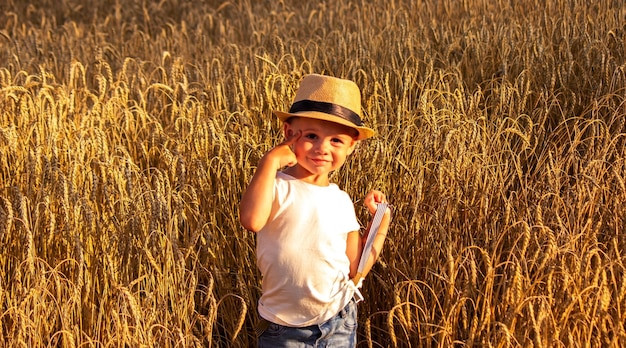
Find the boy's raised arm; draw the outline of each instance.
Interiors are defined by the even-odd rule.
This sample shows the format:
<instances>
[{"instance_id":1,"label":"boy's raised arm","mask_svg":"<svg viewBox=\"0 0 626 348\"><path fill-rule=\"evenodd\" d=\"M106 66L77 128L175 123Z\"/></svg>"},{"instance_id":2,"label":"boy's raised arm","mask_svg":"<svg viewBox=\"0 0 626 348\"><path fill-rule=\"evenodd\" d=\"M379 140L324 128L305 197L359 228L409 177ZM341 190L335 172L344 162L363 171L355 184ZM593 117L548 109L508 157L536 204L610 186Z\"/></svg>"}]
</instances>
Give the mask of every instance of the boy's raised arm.
<instances>
[{"instance_id":1,"label":"boy's raised arm","mask_svg":"<svg viewBox=\"0 0 626 348\"><path fill-rule=\"evenodd\" d=\"M295 155L291 150L289 146L294 143L299 138L300 134L296 134L268 152L262 157L252 178L248 186L244 192L240 204L240 221L243 227L250 231L257 232L261 230L267 222L271 213L275 178L278 170L285 166L292 166L297 163Z\"/></svg>"}]
</instances>

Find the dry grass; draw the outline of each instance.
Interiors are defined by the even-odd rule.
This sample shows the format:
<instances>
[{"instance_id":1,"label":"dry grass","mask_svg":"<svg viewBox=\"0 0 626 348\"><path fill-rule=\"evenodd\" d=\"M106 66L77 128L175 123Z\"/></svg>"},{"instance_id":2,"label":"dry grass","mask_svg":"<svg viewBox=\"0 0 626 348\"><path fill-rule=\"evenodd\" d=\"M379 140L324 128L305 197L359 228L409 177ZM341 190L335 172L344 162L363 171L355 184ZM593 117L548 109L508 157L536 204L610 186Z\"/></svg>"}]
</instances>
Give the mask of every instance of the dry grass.
<instances>
[{"instance_id":1,"label":"dry grass","mask_svg":"<svg viewBox=\"0 0 626 348\"><path fill-rule=\"evenodd\" d=\"M383 189L397 209L386 251L363 287L367 301L360 305L359 347L429 347L470 346L505 347L618 347L626 345L626 240L624 234L626 203L625 127L626 105L626 10L616 1L502 1L495 0L282 2L165 0L160 2L110 1L7 1L0 9L0 346L23 347L195 347L252 346L260 279L254 263L254 236L239 227L237 203L259 157L281 137L271 110L287 108L301 75L314 71L354 79L363 89L366 119L381 135L363 145L334 179L357 200L371 188Z\"/></svg>"}]
</instances>

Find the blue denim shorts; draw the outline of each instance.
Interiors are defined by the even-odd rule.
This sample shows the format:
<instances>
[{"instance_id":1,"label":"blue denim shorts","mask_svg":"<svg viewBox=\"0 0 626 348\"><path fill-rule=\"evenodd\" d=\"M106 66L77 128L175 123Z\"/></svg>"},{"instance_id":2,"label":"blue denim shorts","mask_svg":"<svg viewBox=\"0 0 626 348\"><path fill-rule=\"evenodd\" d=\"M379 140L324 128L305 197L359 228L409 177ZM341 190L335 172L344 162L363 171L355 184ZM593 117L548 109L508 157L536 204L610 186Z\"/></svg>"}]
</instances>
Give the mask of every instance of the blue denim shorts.
<instances>
[{"instance_id":1,"label":"blue denim shorts","mask_svg":"<svg viewBox=\"0 0 626 348\"><path fill-rule=\"evenodd\" d=\"M289 327L265 321L258 333L258 348L271 348L328 347L353 347L356 345L357 313L357 303L352 299L338 314L324 323L303 327Z\"/></svg>"}]
</instances>

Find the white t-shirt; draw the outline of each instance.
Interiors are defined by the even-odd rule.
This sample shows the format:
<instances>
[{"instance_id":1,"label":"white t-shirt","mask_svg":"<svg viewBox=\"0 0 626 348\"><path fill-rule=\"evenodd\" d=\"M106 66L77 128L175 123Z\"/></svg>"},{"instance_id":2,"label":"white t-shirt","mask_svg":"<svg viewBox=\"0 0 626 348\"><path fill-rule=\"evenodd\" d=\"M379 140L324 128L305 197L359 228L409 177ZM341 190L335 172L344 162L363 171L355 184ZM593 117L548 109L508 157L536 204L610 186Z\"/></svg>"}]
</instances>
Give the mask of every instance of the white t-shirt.
<instances>
[{"instance_id":1,"label":"white t-shirt","mask_svg":"<svg viewBox=\"0 0 626 348\"><path fill-rule=\"evenodd\" d=\"M257 233L257 264L263 276L262 283L263 292L258 305L259 314L267 320L284 326L301 327L321 323L333 317L350 301L356 289L349 277L349 260L346 254L347 236L349 232L358 231L360 227L350 197L335 184L324 187L313 185L296 179L279 171L276 177L273 205L269 220L262 230Z\"/></svg>"}]
</instances>

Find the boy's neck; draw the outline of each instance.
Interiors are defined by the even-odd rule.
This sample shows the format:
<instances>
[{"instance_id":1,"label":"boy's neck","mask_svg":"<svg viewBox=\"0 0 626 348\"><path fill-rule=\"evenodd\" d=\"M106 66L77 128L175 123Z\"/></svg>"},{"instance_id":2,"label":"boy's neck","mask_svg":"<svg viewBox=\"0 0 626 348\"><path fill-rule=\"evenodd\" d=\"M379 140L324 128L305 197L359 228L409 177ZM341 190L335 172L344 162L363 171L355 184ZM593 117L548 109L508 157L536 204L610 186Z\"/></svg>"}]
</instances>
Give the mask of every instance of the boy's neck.
<instances>
[{"instance_id":1,"label":"boy's neck","mask_svg":"<svg viewBox=\"0 0 626 348\"><path fill-rule=\"evenodd\" d=\"M329 186L330 183L328 173L316 175L310 173L300 166L296 164L295 166L286 168L282 171L284 173L304 182L314 185L319 186Z\"/></svg>"}]
</instances>

